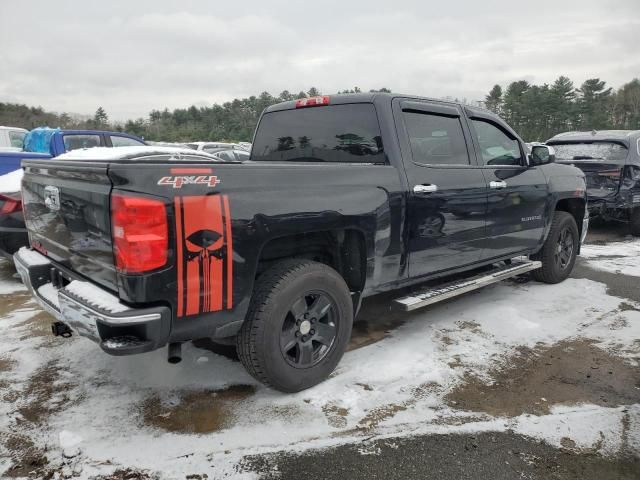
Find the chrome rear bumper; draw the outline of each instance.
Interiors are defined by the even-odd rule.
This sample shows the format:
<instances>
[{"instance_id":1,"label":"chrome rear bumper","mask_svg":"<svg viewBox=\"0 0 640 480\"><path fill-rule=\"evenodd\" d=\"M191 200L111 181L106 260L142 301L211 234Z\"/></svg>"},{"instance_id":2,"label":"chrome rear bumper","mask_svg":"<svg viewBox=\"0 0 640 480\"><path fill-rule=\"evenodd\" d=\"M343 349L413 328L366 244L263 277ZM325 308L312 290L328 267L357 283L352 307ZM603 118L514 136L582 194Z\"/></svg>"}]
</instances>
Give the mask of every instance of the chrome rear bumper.
<instances>
[{"instance_id":1,"label":"chrome rear bumper","mask_svg":"<svg viewBox=\"0 0 640 480\"><path fill-rule=\"evenodd\" d=\"M99 343L103 350L114 355L123 355L140 353L156 349L166 344L170 332L171 312L168 307L132 308L120 302L118 298L105 290L89 282L79 279L74 279L64 286L52 284L51 279L57 277L51 273L58 268L50 259L36 251L23 247L13 256L16 270L34 298L44 309L58 320L65 323L76 333Z\"/></svg>"}]
</instances>

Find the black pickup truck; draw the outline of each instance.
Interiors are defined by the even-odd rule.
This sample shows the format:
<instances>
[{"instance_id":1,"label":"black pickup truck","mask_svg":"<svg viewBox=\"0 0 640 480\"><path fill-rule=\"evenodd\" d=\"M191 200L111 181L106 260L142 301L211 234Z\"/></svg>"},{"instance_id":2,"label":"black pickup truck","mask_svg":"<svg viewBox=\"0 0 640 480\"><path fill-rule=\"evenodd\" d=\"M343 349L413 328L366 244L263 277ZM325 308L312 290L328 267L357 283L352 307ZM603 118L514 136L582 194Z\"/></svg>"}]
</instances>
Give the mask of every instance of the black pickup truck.
<instances>
[{"instance_id":1,"label":"black pickup truck","mask_svg":"<svg viewBox=\"0 0 640 480\"><path fill-rule=\"evenodd\" d=\"M569 276L587 229L585 179L580 169L554 163L553 148L537 145L526 155L524 143L508 125L490 112L454 103L415 97L376 93L317 97L282 103L265 109L256 129L250 161L224 163L198 153L116 149L108 156L83 152L80 157L24 162L23 199L31 247L21 249L14 257L17 270L38 301L57 318L53 333L86 335L112 355L136 354L168 346L169 361L180 361L180 343L202 337L235 344L242 363L255 378L279 390L291 392L311 387L329 376L343 355L362 297L430 281L432 287L397 299L398 308L411 310L529 270L538 281L557 283Z\"/></svg>"}]
</instances>

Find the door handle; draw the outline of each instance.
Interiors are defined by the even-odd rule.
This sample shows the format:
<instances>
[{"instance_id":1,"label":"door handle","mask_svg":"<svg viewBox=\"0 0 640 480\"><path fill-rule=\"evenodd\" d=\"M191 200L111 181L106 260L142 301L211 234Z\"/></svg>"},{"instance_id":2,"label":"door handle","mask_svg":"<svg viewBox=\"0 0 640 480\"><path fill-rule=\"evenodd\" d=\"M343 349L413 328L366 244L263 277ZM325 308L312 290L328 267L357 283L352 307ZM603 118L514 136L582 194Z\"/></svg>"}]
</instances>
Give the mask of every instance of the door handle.
<instances>
[{"instance_id":1,"label":"door handle","mask_svg":"<svg viewBox=\"0 0 640 480\"><path fill-rule=\"evenodd\" d=\"M490 184L490 188L493 189L503 189L507 187L507 183L504 181L491 181Z\"/></svg>"},{"instance_id":2,"label":"door handle","mask_svg":"<svg viewBox=\"0 0 640 480\"><path fill-rule=\"evenodd\" d=\"M415 194L426 194L433 193L438 191L438 189L437 185L431 184L420 184L422 185L417 185L413 187L413 190Z\"/></svg>"}]
</instances>

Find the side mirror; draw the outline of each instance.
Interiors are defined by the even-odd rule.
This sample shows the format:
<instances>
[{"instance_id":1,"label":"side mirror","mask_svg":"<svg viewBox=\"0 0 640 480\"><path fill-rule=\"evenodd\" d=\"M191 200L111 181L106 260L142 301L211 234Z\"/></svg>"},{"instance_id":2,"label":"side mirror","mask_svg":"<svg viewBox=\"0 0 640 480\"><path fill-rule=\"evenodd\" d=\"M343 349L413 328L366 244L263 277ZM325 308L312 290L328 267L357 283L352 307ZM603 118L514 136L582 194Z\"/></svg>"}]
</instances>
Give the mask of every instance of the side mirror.
<instances>
[{"instance_id":1,"label":"side mirror","mask_svg":"<svg viewBox=\"0 0 640 480\"><path fill-rule=\"evenodd\" d=\"M529 157L531 166L536 166L549 164L555 162L555 150L553 147L545 145L533 145Z\"/></svg>"}]
</instances>

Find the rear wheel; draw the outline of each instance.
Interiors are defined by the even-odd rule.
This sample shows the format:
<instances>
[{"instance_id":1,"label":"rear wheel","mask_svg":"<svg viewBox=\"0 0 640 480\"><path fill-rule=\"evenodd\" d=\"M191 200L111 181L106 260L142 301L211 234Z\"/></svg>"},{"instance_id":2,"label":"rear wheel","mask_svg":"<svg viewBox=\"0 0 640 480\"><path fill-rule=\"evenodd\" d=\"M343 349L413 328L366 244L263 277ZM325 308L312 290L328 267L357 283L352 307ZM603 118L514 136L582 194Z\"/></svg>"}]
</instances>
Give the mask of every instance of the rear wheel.
<instances>
[{"instance_id":1,"label":"rear wheel","mask_svg":"<svg viewBox=\"0 0 640 480\"><path fill-rule=\"evenodd\" d=\"M640 236L640 207L637 207L632 210L630 217L630 231L633 236Z\"/></svg>"},{"instance_id":2,"label":"rear wheel","mask_svg":"<svg viewBox=\"0 0 640 480\"><path fill-rule=\"evenodd\" d=\"M342 277L332 268L314 261L291 259L279 263L262 274L258 280L246 319L237 338L237 353L247 371L258 380L276 389L286 392L297 392L318 384L329 376L341 359L350 337L353 319L353 307L348 287Z\"/></svg>"},{"instance_id":3,"label":"rear wheel","mask_svg":"<svg viewBox=\"0 0 640 480\"><path fill-rule=\"evenodd\" d=\"M576 222L572 215L563 211L555 211L549 234L541 250L536 254L532 256L532 260L538 260L542 262L542 267L532 272L534 278L539 281L552 284L561 282L569 276L573 269L575 263L579 242L579 234Z\"/></svg>"}]
</instances>

